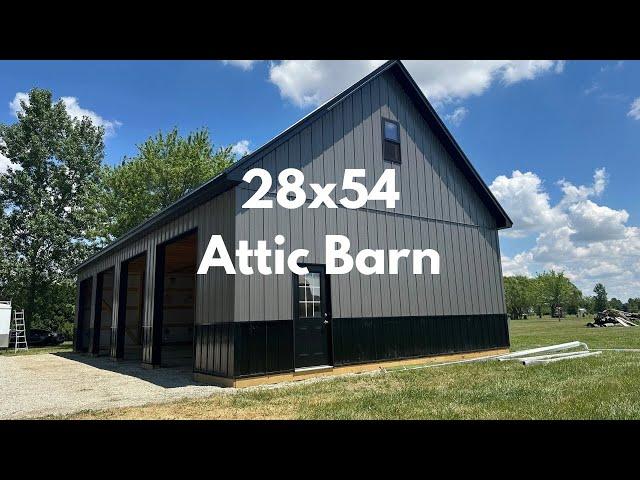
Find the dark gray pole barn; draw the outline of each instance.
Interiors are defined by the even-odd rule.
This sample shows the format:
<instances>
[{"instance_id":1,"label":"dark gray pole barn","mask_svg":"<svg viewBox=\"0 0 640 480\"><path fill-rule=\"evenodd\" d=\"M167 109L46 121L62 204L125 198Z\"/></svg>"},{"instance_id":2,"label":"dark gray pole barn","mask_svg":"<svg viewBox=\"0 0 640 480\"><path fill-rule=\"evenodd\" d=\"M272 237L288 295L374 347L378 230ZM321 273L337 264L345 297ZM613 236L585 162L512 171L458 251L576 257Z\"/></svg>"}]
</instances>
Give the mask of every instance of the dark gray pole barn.
<instances>
[{"instance_id":1,"label":"dark gray pole barn","mask_svg":"<svg viewBox=\"0 0 640 480\"><path fill-rule=\"evenodd\" d=\"M510 220L401 63L390 61L218 176L119 239L76 268L78 287L75 350L139 360L147 366L191 363L197 379L238 386L247 377L287 378L302 368L322 366L327 369L425 357L509 348L509 342L497 230L511 227ZM275 180L279 171L292 166L304 171L307 199L313 198L308 183L341 183L344 168L366 168L368 190L386 168L395 168L400 200L393 211L385 208L384 202L372 201L359 210L317 208L284 209L276 204L268 210L240 208L258 187L241 182L245 171L255 167L265 168ZM349 237L352 249L433 248L441 254L441 275L412 275L401 261L399 275L362 275L355 269L347 275L324 275L324 239L326 234L341 234ZM237 240L268 241L268 248L309 249L310 274L303 279L292 275L226 275L222 268L212 268L207 275L194 274L211 236L221 234L233 258ZM383 149L383 120L395 121L400 130L398 151ZM283 247L276 247L272 241L279 232L288 239ZM396 162L384 161L394 154Z\"/></svg>"}]
</instances>

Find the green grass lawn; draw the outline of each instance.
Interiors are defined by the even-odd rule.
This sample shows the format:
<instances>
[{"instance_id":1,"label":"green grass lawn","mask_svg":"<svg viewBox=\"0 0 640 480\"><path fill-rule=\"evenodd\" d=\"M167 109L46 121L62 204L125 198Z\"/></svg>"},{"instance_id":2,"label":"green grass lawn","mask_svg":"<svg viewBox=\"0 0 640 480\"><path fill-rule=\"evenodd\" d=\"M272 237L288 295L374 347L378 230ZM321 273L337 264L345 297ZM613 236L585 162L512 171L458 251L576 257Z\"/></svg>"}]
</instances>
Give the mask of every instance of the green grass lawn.
<instances>
[{"instance_id":1,"label":"green grass lawn","mask_svg":"<svg viewBox=\"0 0 640 480\"><path fill-rule=\"evenodd\" d=\"M15 352L13 347L8 349L4 349L0 350L0 356L32 355L37 354L49 353L70 352L73 350L73 341L66 341L61 344L57 346L35 347L31 347L27 350L19 350Z\"/></svg>"},{"instance_id":2,"label":"green grass lawn","mask_svg":"<svg viewBox=\"0 0 640 480\"><path fill-rule=\"evenodd\" d=\"M640 419L640 353L605 352L600 356L526 367L517 362L484 362L333 378L275 388L258 388L243 390L231 395L218 395L202 399L76 414L65 418L115 419L120 418L207 419L230 418L363 419ZM572 317L559 320L548 318L512 321L510 330L513 350L578 340L585 342L592 348L640 348L640 328L625 328L619 327L591 329L584 326L590 319Z\"/></svg>"}]
</instances>

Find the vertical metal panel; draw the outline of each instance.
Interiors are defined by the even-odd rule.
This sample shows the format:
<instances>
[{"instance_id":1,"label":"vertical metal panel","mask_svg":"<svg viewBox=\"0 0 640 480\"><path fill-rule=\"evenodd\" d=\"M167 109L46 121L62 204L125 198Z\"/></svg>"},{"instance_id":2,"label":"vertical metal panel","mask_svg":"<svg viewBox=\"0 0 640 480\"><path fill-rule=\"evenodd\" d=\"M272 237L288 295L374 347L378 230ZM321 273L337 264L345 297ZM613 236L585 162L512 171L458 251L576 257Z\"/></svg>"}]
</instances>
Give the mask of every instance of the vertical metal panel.
<instances>
[{"instance_id":1,"label":"vertical metal panel","mask_svg":"<svg viewBox=\"0 0 640 480\"><path fill-rule=\"evenodd\" d=\"M325 179L323 149L323 120L321 118L312 125L312 152L313 178L307 182L316 183L322 186L326 185ZM319 232L325 231L326 227L326 207L322 207L308 212L312 215L314 226L314 231ZM325 263L324 235L320 235L314 234L314 253L313 262L322 264ZM316 198L314 194L311 198Z\"/></svg>"},{"instance_id":2,"label":"vertical metal panel","mask_svg":"<svg viewBox=\"0 0 640 480\"><path fill-rule=\"evenodd\" d=\"M400 293L400 281L397 275L389 275L387 268L385 268L386 276L389 280L389 285L391 301L391 316L401 316ZM386 244L385 249L387 254L390 249L397 249L398 244L397 241L396 222L395 221L396 217L390 214L385 214L384 218L386 226Z\"/></svg>"}]
</instances>

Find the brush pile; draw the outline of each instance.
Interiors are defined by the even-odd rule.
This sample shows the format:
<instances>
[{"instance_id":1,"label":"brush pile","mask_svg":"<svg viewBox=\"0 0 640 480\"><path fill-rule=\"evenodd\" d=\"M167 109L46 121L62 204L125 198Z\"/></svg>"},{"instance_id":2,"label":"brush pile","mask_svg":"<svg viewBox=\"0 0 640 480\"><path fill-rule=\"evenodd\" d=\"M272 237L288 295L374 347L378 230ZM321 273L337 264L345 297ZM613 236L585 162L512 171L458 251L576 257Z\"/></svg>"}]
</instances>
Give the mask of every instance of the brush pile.
<instances>
[{"instance_id":1,"label":"brush pile","mask_svg":"<svg viewBox=\"0 0 640 480\"><path fill-rule=\"evenodd\" d=\"M594 321L586 324L587 327L612 327L616 326L629 327L636 327L640 322L640 313L631 313L613 309L607 309L594 315Z\"/></svg>"}]
</instances>

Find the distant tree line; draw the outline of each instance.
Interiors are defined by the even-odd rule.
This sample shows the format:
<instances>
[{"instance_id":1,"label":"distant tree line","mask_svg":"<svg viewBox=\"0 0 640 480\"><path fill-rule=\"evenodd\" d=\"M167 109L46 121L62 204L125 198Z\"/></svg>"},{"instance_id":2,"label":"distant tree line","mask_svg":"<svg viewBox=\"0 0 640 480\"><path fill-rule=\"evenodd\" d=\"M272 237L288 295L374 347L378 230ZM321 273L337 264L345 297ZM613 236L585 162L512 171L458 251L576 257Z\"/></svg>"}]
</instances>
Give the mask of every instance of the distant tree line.
<instances>
[{"instance_id":1,"label":"distant tree line","mask_svg":"<svg viewBox=\"0 0 640 480\"><path fill-rule=\"evenodd\" d=\"M75 279L68 271L97 250L109 243L228 167L235 160L230 147L215 148L207 130L202 129L182 137L176 128L165 134L161 132L137 146L138 152L131 158L124 158L116 167L104 163L104 128L92 124L90 118L75 119L70 116L62 102L53 102L51 91L33 88L13 124L0 124L0 153L12 162L6 173L0 173L0 300L11 300L15 309L25 309L26 325L61 330L71 335L76 298Z\"/></svg>"},{"instance_id":2,"label":"distant tree line","mask_svg":"<svg viewBox=\"0 0 640 480\"><path fill-rule=\"evenodd\" d=\"M640 312L640 298L629 298L625 303L614 297L609 300L604 285L600 283L596 284L593 291L594 296L583 296L581 291L561 272L552 271L539 273L535 277L519 276L510 276L504 277L505 296L507 311L512 319L520 318L524 315L551 315L556 311L556 307L560 307L565 314L576 315L579 309L584 308L590 315L608 308L612 308L630 312Z\"/></svg>"}]
</instances>

